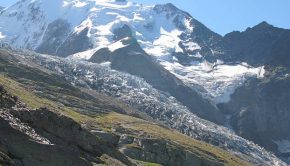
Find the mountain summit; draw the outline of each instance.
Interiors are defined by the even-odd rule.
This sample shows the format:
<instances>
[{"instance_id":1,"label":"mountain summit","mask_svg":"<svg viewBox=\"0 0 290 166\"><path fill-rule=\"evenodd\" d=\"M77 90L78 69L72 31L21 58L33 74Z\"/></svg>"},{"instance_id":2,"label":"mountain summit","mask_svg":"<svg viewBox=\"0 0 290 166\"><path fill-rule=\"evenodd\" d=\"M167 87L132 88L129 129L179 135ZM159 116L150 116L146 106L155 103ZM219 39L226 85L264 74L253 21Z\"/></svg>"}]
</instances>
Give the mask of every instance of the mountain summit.
<instances>
[{"instance_id":1,"label":"mountain summit","mask_svg":"<svg viewBox=\"0 0 290 166\"><path fill-rule=\"evenodd\" d=\"M173 52L191 54L196 54L204 48L208 49L209 46L220 36L212 32L199 22L191 17L188 13L181 11L171 4L151 6L147 6L126 1L103 0L99 1L91 0L85 0L61 1L55 0L51 1L33 0L25 0L17 3L1 13L0 19L2 20L1 25L2 40L16 47L34 50L42 53L46 53L61 56L63 57L92 48L108 46L114 41L114 31L124 25L128 25L132 31L133 35L144 49L150 54L157 56L167 56Z\"/></svg>"}]
</instances>

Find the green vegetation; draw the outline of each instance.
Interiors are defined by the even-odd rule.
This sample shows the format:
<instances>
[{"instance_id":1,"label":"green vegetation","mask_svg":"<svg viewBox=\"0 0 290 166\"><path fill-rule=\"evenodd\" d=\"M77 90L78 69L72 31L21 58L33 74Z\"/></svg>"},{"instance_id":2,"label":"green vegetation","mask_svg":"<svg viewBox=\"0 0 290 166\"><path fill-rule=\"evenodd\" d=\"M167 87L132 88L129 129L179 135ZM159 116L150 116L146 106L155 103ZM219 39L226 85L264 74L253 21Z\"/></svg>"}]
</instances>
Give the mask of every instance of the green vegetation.
<instances>
[{"instance_id":1,"label":"green vegetation","mask_svg":"<svg viewBox=\"0 0 290 166\"><path fill-rule=\"evenodd\" d=\"M30 90L24 87L19 83L4 75L0 75L0 85L4 86L5 89L11 94L18 97L19 100L26 104L30 108L34 109L42 107L46 107L52 109L50 110L56 111L65 115L73 119L78 122L84 121L89 119L89 117L81 114L75 111L74 111L68 107L63 106L62 104L58 103L52 101L38 96Z\"/></svg>"},{"instance_id":2,"label":"green vegetation","mask_svg":"<svg viewBox=\"0 0 290 166\"><path fill-rule=\"evenodd\" d=\"M185 148L187 150L192 152L198 156L207 160L220 161L228 165L234 165L245 166L249 164L238 158L218 148L200 141L194 140L191 138L175 131L162 127L160 125L152 123L136 118L129 116L116 113L111 113L104 115L97 118L98 125L109 128L115 128L120 126L129 131L134 131L133 133L146 133L146 135L152 137L169 141L173 145ZM139 136L136 134L135 138Z\"/></svg>"},{"instance_id":3,"label":"green vegetation","mask_svg":"<svg viewBox=\"0 0 290 166\"><path fill-rule=\"evenodd\" d=\"M142 162L140 163L144 166L162 166L159 164L146 162Z\"/></svg>"}]
</instances>

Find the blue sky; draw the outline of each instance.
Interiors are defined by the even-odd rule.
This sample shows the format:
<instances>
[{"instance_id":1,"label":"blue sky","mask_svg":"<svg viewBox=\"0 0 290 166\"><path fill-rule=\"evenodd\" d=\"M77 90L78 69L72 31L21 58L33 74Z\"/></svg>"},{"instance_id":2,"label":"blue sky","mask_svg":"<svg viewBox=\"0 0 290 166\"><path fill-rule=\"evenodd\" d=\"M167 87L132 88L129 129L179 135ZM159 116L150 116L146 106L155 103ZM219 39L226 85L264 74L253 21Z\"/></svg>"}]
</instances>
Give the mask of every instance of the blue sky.
<instances>
[{"instance_id":1,"label":"blue sky","mask_svg":"<svg viewBox=\"0 0 290 166\"><path fill-rule=\"evenodd\" d=\"M132 0L135 2L140 2L146 4L165 3L170 2L174 4L180 8L188 12L195 18L200 21L208 27L214 31L218 33L223 35L230 32L234 30L238 30L242 31L249 27L253 26L263 21L266 21L271 24L275 26L290 29L290 0ZM0 5L7 6L13 4L17 0L0 0Z\"/></svg>"}]
</instances>

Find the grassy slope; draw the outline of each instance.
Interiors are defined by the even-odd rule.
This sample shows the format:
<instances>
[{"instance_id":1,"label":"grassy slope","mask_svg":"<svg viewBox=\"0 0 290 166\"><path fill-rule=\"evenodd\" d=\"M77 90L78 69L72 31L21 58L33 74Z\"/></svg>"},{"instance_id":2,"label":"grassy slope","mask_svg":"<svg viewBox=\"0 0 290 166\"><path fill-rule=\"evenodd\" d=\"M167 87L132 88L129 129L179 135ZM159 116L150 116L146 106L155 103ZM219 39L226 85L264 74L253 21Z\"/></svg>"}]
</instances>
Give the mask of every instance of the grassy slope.
<instances>
[{"instance_id":1,"label":"grassy slope","mask_svg":"<svg viewBox=\"0 0 290 166\"><path fill-rule=\"evenodd\" d=\"M181 147L189 151L206 160L218 161L222 161L226 165L240 165L238 166L248 165L248 164L235 157L220 149L208 144L193 139L187 136L170 129L162 127L157 124L148 122L140 119L116 113L111 113L106 115L98 117L97 121L101 126L109 128L115 128L116 126L120 127L120 126L127 130L132 131L136 131L132 133L145 133L151 137L166 140L176 146Z\"/></svg>"},{"instance_id":2,"label":"grassy slope","mask_svg":"<svg viewBox=\"0 0 290 166\"><path fill-rule=\"evenodd\" d=\"M113 112L105 114L96 115L96 117L90 117L77 112L70 108L66 107L44 98L39 97L32 92L25 89L22 85L8 77L0 74L0 84L2 85L12 94L19 97L20 100L28 104L28 106L33 108L44 107L48 107L54 110L58 110L61 113L81 123L95 123L100 126L107 130L107 131L117 126L121 126L128 130L135 131L136 133L142 131L148 135L154 138L158 138L167 140L177 146L180 146L188 150L193 152L202 158L206 160L216 160L224 161L225 165L248 165L248 164L233 156L224 151L205 143L198 141L194 140L189 137L172 130L165 128L161 127L157 124L153 123L137 118L126 115Z\"/></svg>"},{"instance_id":3,"label":"grassy slope","mask_svg":"<svg viewBox=\"0 0 290 166\"><path fill-rule=\"evenodd\" d=\"M88 119L88 117L74 111L68 107L66 107L63 105L44 98L42 98L38 96L24 87L19 83L15 81L7 76L3 75L0 75L0 85L4 86L4 87L7 91L13 95L18 97L20 101L27 104L27 106L33 109L43 107L47 107L58 112L68 116L74 119L75 121L80 122L85 119Z\"/></svg>"}]
</instances>

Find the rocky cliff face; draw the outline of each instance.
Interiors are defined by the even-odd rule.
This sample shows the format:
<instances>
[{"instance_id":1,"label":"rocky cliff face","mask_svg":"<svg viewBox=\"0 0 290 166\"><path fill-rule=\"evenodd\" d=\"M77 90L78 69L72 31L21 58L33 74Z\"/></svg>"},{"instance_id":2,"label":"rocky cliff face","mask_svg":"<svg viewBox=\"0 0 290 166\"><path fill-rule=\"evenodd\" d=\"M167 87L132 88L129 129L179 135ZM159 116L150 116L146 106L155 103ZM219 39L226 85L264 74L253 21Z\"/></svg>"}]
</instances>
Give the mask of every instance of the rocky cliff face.
<instances>
[{"instance_id":1,"label":"rocky cliff face","mask_svg":"<svg viewBox=\"0 0 290 166\"><path fill-rule=\"evenodd\" d=\"M224 55L226 58L233 59L240 61L246 61L253 65L265 65L266 72L264 79L250 79L241 87L237 89L235 93L231 96L232 100L228 103L222 104L220 108L228 114L233 115L232 120L231 119L234 128L238 134L261 145L283 157L287 156L287 150L281 150L281 146L285 146L288 147L289 143L281 144L284 140L289 140L289 102L287 102L289 99L289 65L290 59L289 42L290 31L274 27L264 22L255 27L247 29L244 33L236 32L226 35L224 41L230 43L228 48L230 51Z\"/></svg>"},{"instance_id":2,"label":"rocky cliff face","mask_svg":"<svg viewBox=\"0 0 290 166\"><path fill-rule=\"evenodd\" d=\"M232 100L228 103L222 106L225 111L232 116L231 123L238 134L261 145L262 146L274 152L279 156L287 158L288 156L288 151L280 148L284 146L288 148L289 144L282 145L279 141L289 140L289 127L290 125L289 120L290 116L289 107L289 79L289 70L282 67L275 67L277 68L268 69L268 75L265 79L261 80L252 79L247 81L245 85L238 89L232 96Z\"/></svg>"},{"instance_id":3,"label":"rocky cliff face","mask_svg":"<svg viewBox=\"0 0 290 166\"><path fill-rule=\"evenodd\" d=\"M185 165L193 165L191 164L200 165L224 165L221 163L217 163L209 161L203 161L199 159L196 155L190 152L184 150L177 147L173 144L169 144L163 140L157 139L134 139L131 143L130 145L123 146L121 150L123 153L132 158L136 159L141 160L145 158L146 160L147 161L155 163L159 163L162 165L170 166Z\"/></svg>"},{"instance_id":4,"label":"rocky cliff face","mask_svg":"<svg viewBox=\"0 0 290 166\"><path fill-rule=\"evenodd\" d=\"M9 95L1 85L1 102L0 127L1 129L0 144L4 152L14 161L7 160L7 156L3 156L4 162L10 162L16 165L67 165L92 165L92 163L102 163L102 161L98 158L104 153L121 160L125 165L132 165L132 163L123 155L114 148L113 142L100 139L76 122L71 119L53 112L46 108L42 108L34 110L29 109L22 103L18 102L17 98Z\"/></svg>"},{"instance_id":5,"label":"rocky cliff face","mask_svg":"<svg viewBox=\"0 0 290 166\"><path fill-rule=\"evenodd\" d=\"M228 62L246 62L251 65L257 66L264 65L277 57L273 51L275 45L279 45L278 43L282 44L280 41L284 38L290 34L290 30L278 28L271 25L266 22L263 22L251 28L249 28L243 32L233 32L228 34L219 42L217 47L220 47L221 50L224 50L220 56L224 57L224 60Z\"/></svg>"}]
</instances>

